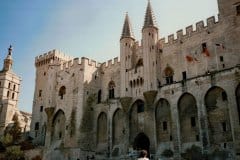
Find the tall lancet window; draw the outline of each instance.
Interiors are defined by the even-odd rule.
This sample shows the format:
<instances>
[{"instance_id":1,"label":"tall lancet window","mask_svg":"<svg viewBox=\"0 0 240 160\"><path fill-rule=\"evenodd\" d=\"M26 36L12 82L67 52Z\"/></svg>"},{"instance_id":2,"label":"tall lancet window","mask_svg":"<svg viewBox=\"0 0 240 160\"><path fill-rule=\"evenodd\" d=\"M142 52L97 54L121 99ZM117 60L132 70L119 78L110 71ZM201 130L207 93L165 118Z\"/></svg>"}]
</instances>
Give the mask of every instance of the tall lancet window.
<instances>
[{"instance_id":1,"label":"tall lancet window","mask_svg":"<svg viewBox=\"0 0 240 160\"><path fill-rule=\"evenodd\" d=\"M111 80L109 83L108 87L109 89L109 99L111 99L115 98L114 91L115 85L114 81Z\"/></svg>"}]
</instances>

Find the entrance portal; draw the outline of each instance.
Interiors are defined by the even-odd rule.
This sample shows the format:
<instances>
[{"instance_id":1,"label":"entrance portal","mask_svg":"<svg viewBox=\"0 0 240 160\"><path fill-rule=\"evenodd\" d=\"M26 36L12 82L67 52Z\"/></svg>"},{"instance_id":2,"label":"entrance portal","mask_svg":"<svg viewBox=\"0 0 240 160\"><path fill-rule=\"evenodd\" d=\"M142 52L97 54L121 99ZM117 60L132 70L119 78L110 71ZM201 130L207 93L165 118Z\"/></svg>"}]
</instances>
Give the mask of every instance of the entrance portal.
<instances>
[{"instance_id":1,"label":"entrance portal","mask_svg":"<svg viewBox=\"0 0 240 160\"><path fill-rule=\"evenodd\" d=\"M149 156L149 152L150 142L148 137L143 133L139 133L135 138L134 140L133 147L134 150L143 150L143 149L147 151L148 152L148 156Z\"/></svg>"}]
</instances>

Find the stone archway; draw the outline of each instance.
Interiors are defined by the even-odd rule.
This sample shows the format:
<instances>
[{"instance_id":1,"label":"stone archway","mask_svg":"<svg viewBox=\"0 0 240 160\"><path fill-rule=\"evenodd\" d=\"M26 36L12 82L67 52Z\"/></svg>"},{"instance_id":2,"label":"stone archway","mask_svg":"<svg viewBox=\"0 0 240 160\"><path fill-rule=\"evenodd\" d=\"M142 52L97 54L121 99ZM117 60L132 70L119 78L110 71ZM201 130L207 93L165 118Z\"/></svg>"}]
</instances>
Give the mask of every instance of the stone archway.
<instances>
[{"instance_id":1,"label":"stone archway","mask_svg":"<svg viewBox=\"0 0 240 160\"><path fill-rule=\"evenodd\" d=\"M192 94L188 93L184 93L180 98L178 102L178 106L179 118L180 126L181 142L184 143L195 142L200 141L199 130L198 115L198 111L195 97Z\"/></svg>"},{"instance_id":2,"label":"stone archway","mask_svg":"<svg viewBox=\"0 0 240 160\"><path fill-rule=\"evenodd\" d=\"M144 121L144 101L143 101L139 99L135 101L132 106L129 114L129 130L130 132L129 141L132 145L133 143L133 141L135 137L138 133L143 131Z\"/></svg>"},{"instance_id":3,"label":"stone archway","mask_svg":"<svg viewBox=\"0 0 240 160\"><path fill-rule=\"evenodd\" d=\"M56 141L57 140L63 140L65 135L65 126L66 120L64 112L62 110L58 110L55 114L53 118L52 125L53 130L52 131L52 142Z\"/></svg>"},{"instance_id":4,"label":"stone archway","mask_svg":"<svg viewBox=\"0 0 240 160\"><path fill-rule=\"evenodd\" d=\"M150 142L150 141L148 137L142 132L138 134L135 138L133 144L133 149L136 150L143 150L143 149L147 151L149 154Z\"/></svg>"},{"instance_id":5,"label":"stone archway","mask_svg":"<svg viewBox=\"0 0 240 160\"><path fill-rule=\"evenodd\" d=\"M208 126L210 143L213 145L217 144L220 145L224 142L224 146L226 146L226 142L228 142L232 141L232 137L231 130L230 120L228 108L228 98L226 93L222 88L215 86L208 90L205 96L205 103L208 119Z\"/></svg>"},{"instance_id":6,"label":"stone archway","mask_svg":"<svg viewBox=\"0 0 240 160\"><path fill-rule=\"evenodd\" d=\"M158 145L163 142L167 142L172 141L172 122L171 111L169 102L165 99L163 99L161 98L158 102L156 106L155 114L156 120L156 131L157 143Z\"/></svg>"}]
</instances>

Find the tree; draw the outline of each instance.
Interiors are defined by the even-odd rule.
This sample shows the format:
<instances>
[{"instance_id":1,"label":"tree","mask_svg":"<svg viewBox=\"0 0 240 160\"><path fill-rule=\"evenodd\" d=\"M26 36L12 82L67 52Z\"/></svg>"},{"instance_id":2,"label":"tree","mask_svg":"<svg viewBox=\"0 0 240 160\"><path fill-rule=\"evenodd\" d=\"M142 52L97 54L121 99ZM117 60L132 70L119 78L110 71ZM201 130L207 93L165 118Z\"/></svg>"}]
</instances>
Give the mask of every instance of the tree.
<instances>
[{"instance_id":1,"label":"tree","mask_svg":"<svg viewBox=\"0 0 240 160\"><path fill-rule=\"evenodd\" d=\"M7 147L5 155L5 159L8 160L23 160L24 158L24 154L22 150L21 152L20 146L9 146L11 147Z\"/></svg>"},{"instance_id":2,"label":"tree","mask_svg":"<svg viewBox=\"0 0 240 160\"><path fill-rule=\"evenodd\" d=\"M13 117L13 123L14 121L13 126L6 132L9 133L12 137L14 142L18 142L20 140L21 136L21 129L20 124L18 120L18 116L16 113Z\"/></svg>"}]
</instances>

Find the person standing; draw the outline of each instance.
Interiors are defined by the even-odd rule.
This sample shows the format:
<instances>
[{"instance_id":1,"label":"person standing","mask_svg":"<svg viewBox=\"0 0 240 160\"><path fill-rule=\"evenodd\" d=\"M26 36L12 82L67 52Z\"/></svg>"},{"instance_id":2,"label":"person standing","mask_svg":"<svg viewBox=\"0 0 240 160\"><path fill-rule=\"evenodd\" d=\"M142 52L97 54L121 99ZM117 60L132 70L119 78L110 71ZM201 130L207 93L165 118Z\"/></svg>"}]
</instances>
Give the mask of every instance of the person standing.
<instances>
[{"instance_id":1,"label":"person standing","mask_svg":"<svg viewBox=\"0 0 240 160\"><path fill-rule=\"evenodd\" d=\"M141 150L139 156L140 157L136 160L149 160L149 158L147 158L148 153L147 152L146 150Z\"/></svg>"}]
</instances>

